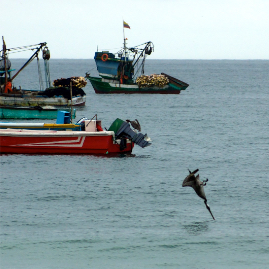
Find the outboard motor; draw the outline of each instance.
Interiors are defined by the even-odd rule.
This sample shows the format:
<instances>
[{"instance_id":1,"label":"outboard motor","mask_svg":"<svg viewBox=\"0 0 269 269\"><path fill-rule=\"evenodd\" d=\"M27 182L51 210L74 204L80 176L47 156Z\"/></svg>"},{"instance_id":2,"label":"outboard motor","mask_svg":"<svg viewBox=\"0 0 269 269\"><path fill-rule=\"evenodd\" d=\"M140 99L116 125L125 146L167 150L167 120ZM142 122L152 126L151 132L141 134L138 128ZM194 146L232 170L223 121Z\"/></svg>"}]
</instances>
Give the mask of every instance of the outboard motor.
<instances>
[{"instance_id":1,"label":"outboard motor","mask_svg":"<svg viewBox=\"0 0 269 269\"><path fill-rule=\"evenodd\" d=\"M148 146L152 144L148 142L150 141L145 140L146 136L147 138L147 134L143 135L142 133L135 133L130 127L129 123L125 122L123 122L121 126L118 131L117 130L116 137L117 137L123 134L127 135L128 138L133 142L143 148Z\"/></svg>"},{"instance_id":2,"label":"outboard motor","mask_svg":"<svg viewBox=\"0 0 269 269\"><path fill-rule=\"evenodd\" d=\"M119 138L127 138L129 139L136 144L143 148L151 145L151 144L147 135L148 134L143 135L142 133L137 133L133 131L130 127L129 123L126 122L120 119L116 119L112 124L109 129L109 131L114 131L115 133L116 139Z\"/></svg>"}]
</instances>

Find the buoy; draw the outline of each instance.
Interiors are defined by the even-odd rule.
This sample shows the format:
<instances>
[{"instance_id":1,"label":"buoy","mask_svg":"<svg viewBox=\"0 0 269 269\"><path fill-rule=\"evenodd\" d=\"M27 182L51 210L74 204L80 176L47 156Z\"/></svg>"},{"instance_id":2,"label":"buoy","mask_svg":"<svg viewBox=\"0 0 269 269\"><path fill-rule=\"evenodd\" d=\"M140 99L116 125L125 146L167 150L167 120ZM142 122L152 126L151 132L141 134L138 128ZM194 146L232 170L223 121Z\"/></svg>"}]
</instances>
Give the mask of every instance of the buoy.
<instances>
[{"instance_id":1,"label":"buoy","mask_svg":"<svg viewBox=\"0 0 269 269\"><path fill-rule=\"evenodd\" d=\"M105 62L105 60L106 62L108 58L108 54L104 54L101 56L101 60Z\"/></svg>"}]
</instances>

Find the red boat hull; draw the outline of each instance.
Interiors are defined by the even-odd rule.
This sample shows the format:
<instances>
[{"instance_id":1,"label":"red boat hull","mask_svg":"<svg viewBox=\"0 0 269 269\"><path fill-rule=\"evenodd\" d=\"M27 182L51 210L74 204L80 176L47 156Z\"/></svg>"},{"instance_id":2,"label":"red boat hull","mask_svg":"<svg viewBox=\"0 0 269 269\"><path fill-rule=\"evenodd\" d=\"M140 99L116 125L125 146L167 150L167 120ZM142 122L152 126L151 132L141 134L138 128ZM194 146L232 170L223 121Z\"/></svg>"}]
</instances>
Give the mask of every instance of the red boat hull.
<instances>
[{"instance_id":1,"label":"red boat hull","mask_svg":"<svg viewBox=\"0 0 269 269\"><path fill-rule=\"evenodd\" d=\"M131 153L134 145L131 141L127 140L126 148L120 150L120 140L115 141L113 136L114 132L101 132L65 131L40 131L18 130L10 130L6 129L0 131L0 153L11 154L9 153L18 154L96 154L105 155L110 154Z\"/></svg>"}]
</instances>

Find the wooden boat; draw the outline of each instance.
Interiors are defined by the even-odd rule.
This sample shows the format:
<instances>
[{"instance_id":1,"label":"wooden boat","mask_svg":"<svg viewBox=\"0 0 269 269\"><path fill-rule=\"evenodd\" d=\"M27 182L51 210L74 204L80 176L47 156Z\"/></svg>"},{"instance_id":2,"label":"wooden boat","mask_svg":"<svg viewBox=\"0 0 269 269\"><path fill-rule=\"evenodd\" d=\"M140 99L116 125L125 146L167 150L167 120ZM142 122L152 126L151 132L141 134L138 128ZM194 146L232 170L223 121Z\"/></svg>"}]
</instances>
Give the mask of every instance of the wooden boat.
<instances>
[{"instance_id":1,"label":"wooden boat","mask_svg":"<svg viewBox=\"0 0 269 269\"><path fill-rule=\"evenodd\" d=\"M117 94L121 93L130 94L136 93L143 94L141 93L154 94L179 94L181 90L185 90L189 85L186 83L169 75L162 73L159 75L155 74L147 76L144 75L144 67L146 56L151 54L154 49L154 45L150 41L138 46L132 47L126 47L126 39L124 36L124 45L123 49L116 53L110 53L109 51L95 52L95 60L98 72L100 77L92 77L90 74L86 73L86 77L91 83L96 93L101 94ZM139 77L139 72L141 73Z\"/></svg>"},{"instance_id":2,"label":"wooden boat","mask_svg":"<svg viewBox=\"0 0 269 269\"><path fill-rule=\"evenodd\" d=\"M26 107L0 106L0 119L57 119L57 115L59 110L55 107L48 106L42 107ZM75 119L76 115L76 111L77 110L73 109L72 114L72 118Z\"/></svg>"},{"instance_id":3,"label":"wooden boat","mask_svg":"<svg viewBox=\"0 0 269 269\"><path fill-rule=\"evenodd\" d=\"M86 94L82 89L86 84L86 79L84 84L80 83L76 84L78 79L74 77L67 79L60 79L69 81L69 85L63 85L59 84L55 85L51 85L50 78L49 64L50 54L46 42L34 45L20 47L7 49L7 48L3 37L3 49L1 50L2 54L0 58L0 106L19 106L23 107L38 106L84 106L86 101ZM31 90L14 87L13 81L17 76L34 58L37 58L38 64L38 70L40 86L40 90ZM28 49L31 50L35 50L34 54L26 62L12 77L11 73L16 70L11 68L11 63L7 56L7 52L20 52ZM40 70L38 54L42 50L45 69L45 76L46 88L44 88L42 76Z\"/></svg>"},{"instance_id":4,"label":"wooden boat","mask_svg":"<svg viewBox=\"0 0 269 269\"><path fill-rule=\"evenodd\" d=\"M96 93L101 94L110 94L108 93L118 94L122 93L129 94L179 94L181 90L185 90L188 86L186 83L166 74L162 73L165 77L169 79L169 83L161 87L155 85L149 86L145 86L141 87L136 83L121 83L117 80L113 80L102 78L92 77L86 74L86 78L88 78L92 85Z\"/></svg>"},{"instance_id":5,"label":"wooden boat","mask_svg":"<svg viewBox=\"0 0 269 269\"><path fill-rule=\"evenodd\" d=\"M71 99L66 98L62 96L57 96L57 94L55 93L56 96L50 97L42 95L38 95L38 92L33 90L14 90L14 92L15 93L6 95L7 94L0 94L0 105L3 106L14 106L29 107L34 106L32 107L39 106L57 106L61 107L80 106L85 106L86 100L86 96L73 96L71 102ZM69 91L67 88L64 90Z\"/></svg>"},{"instance_id":6,"label":"wooden boat","mask_svg":"<svg viewBox=\"0 0 269 269\"><path fill-rule=\"evenodd\" d=\"M91 154L110 155L126 153L131 153L135 143L143 148L151 144L147 136L140 133L135 133L130 127L129 123L118 119L114 121L108 130L103 130L100 120L89 120L83 119L74 124L66 123L58 124L54 124L26 123L22 124L18 123L0 123L0 153L3 154Z\"/></svg>"}]
</instances>

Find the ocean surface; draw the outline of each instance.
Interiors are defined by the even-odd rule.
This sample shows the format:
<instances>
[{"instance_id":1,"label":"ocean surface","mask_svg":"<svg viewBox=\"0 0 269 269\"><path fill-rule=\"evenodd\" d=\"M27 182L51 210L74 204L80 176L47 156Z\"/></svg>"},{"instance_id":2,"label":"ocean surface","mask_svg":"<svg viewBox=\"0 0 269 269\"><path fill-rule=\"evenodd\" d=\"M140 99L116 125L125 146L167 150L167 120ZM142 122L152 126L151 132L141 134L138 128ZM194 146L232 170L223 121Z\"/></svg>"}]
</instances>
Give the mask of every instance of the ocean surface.
<instances>
[{"instance_id":1,"label":"ocean surface","mask_svg":"<svg viewBox=\"0 0 269 269\"><path fill-rule=\"evenodd\" d=\"M269 71L269 60L147 60L144 73L149 74L165 72L191 85L179 95L97 95L89 83L85 88L87 102L85 107L77 109L77 120L84 116L90 118L97 114L103 125L108 128L115 119L138 119L142 127L142 133L147 133L153 142L151 146L143 149L135 145L133 156L113 157L50 155L0 155L0 268L7 269L59 269L98 268L121 269L228 268L268 268L269 260ZM51 80L73 76L84 76L86 72L96 75L94 60L71 60L51 59L50 64ZM191 188L182 188L182 182L188 174L188 169L193 170L197 168L202 179L209 179L205 188L207 199L216 220L212 219L203 202ZM15 85L30 89L39 89L37 65L34 61L14 81ZM26 60L12 59L12 67L18 69Z\"/></svg>"}]
</instances>

